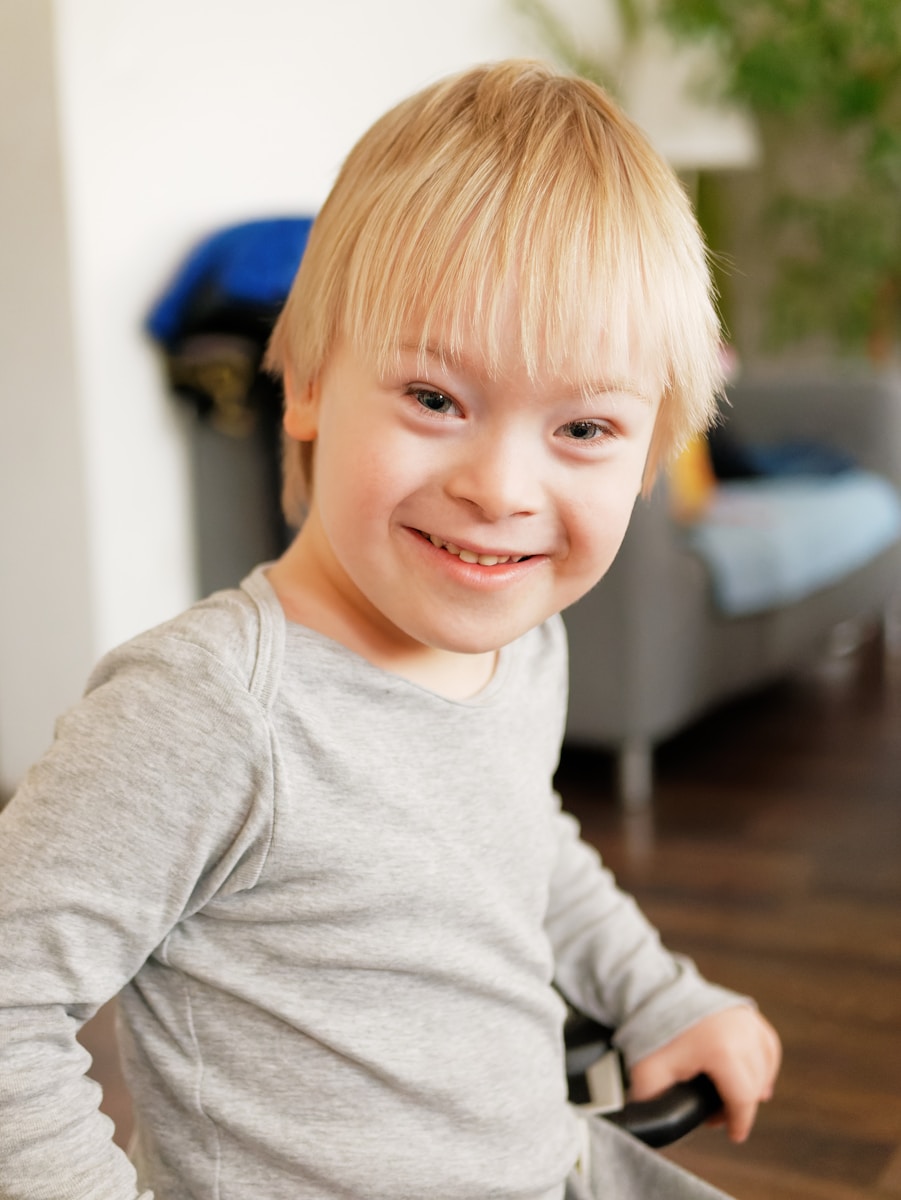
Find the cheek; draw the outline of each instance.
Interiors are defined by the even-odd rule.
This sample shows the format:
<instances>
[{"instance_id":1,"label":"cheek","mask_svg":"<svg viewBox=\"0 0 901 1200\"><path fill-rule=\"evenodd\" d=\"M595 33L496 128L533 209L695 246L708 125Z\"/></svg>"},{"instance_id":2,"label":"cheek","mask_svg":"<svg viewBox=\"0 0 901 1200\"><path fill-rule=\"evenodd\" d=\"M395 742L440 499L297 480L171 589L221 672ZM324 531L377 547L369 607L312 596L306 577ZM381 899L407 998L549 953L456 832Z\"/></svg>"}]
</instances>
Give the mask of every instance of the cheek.
<instances>
[{"instance_id":1,"label":"cheek","mask_svg":"<svg viewBox=\"0 0 901 1200\"><path fill-rule=\"evenodd\" d=\"M408 485L397 456L385 453L374 439L359 440L349 439L336 446L329 446L322 460L328 464L320 472L319 508L323 524L336 547L356 547L356 553L364 552L367 545L375 552L377 539L384 536Z\"/></svg>"},{"instance_id":2,"label":"cheek","mask_svg":"<svg viewBox=\"0 0 901 1200\"><path fill-rule=\"evenodd\" d=\"M623 541L637 498L630 481L623 480L618 483L610 479L606 485L596 490L576 512L570 534L572 548L577 551L587 574L594 576L596 581L608 569Z\"/></svg>"}]
</instances>

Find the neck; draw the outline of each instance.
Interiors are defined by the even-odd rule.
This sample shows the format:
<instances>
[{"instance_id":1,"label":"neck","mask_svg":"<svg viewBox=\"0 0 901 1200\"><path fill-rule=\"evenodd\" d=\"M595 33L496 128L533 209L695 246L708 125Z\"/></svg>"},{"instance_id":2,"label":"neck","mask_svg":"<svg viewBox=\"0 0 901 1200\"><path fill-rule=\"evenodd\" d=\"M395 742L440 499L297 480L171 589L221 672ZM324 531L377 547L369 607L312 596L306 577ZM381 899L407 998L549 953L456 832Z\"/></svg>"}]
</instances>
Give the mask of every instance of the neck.
<instances>
[{"instance_id":1,"label":"neck","mask_svg":"<svg viewBox=\"0 0 901 1200\"><path fill-rule=\"evenodd\" d=\"M348 604L340 591L329 592L321 586L311 586L310 577L323 578L304 569L306 554L301 535L266 573L288 620L322 634L353 651L376 666L450 699L468 699L479 693L493 677L497 659L497 651L475 654L464 654L423 644L403 635L400 631L379 618L361 624L359 611Z\"/></svg>"}]
</instances>

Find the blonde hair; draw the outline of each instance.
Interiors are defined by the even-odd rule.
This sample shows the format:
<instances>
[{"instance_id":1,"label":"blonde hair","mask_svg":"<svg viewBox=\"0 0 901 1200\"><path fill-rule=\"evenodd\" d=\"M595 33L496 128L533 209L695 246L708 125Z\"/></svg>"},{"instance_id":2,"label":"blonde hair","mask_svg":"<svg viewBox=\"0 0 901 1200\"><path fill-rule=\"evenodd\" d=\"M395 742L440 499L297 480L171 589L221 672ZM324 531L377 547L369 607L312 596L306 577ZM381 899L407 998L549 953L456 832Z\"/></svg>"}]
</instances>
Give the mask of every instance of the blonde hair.
<instances>
[{"instance_id":1,"label":"blonde hair","mask_svg":"<svg viewBox=\"0 0 901 1200\"><path fill-rule=\"evenodd\" d=\"M314 224L302 262L268 348L266 366L302 389L321 372L337 337L345 336L387 366L411 330L424 350L440 324L443 348L452 355L473 339L492 369L511 353L508 315L513 294L518 325L518 352L530 375L543 366L579 386L612 362L637 360L659 379L663 395L646 471L646 488L662 464L712 420L720 381L719 336L705 249L683 188L673 173L603 90L585 80L560 74L541 62L514 60L477 68L439 82L401 103L376 122L352 150ZM290 521L301 517L312 466L311 445L286 442L284 507Z\"/></svg>"}]
</instances>

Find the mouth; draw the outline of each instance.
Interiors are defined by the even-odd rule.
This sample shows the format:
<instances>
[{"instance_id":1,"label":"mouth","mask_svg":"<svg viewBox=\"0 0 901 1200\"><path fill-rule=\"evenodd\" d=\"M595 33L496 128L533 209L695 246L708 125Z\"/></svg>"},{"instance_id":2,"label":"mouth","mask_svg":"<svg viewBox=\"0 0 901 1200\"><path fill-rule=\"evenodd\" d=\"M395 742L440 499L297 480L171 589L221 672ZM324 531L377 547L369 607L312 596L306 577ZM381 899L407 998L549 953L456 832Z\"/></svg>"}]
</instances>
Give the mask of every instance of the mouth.
<instances>
[{"instance_id":1,"label":"mouth","mask_svg":"<svg viewBox=\"0 0 901 1200\"><path fill-rule=\"evenodd\" d=\"M487 567L512 563L519 563L529 559L532 555L524 555L520 556L488 553L480 553L460 547L453 543L445 541L436 536L418 529L419 535L437 548L459 558L467 564L478 565Z\"/></svg>"}]
</instances>

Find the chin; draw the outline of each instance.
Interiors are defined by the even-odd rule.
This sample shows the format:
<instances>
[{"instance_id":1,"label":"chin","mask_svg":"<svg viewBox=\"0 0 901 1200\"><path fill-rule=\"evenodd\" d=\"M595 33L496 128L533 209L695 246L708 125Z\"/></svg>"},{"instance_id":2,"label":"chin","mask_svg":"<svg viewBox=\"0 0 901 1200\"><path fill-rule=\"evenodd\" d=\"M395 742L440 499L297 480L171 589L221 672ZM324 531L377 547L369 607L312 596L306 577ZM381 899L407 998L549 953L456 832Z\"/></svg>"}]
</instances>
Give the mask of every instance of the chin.
<instances>
[{"instance_id":1,"label":"chin","mask_svg":"<svg viewBox=\"0 0 901 1200\"><path fill-rule=\"evenodd\" d=\"M441 634L422 638L423 643L434 649L464 655L475 655L493 653L517 639L540 623L545 617L535 621L522 623L515 626L506 623L503 629L477 631L473 630L450 633L445 629Z\"/></svg>"}]
</instances>

